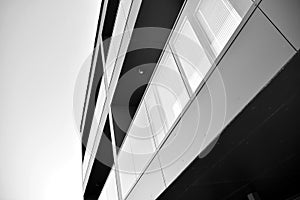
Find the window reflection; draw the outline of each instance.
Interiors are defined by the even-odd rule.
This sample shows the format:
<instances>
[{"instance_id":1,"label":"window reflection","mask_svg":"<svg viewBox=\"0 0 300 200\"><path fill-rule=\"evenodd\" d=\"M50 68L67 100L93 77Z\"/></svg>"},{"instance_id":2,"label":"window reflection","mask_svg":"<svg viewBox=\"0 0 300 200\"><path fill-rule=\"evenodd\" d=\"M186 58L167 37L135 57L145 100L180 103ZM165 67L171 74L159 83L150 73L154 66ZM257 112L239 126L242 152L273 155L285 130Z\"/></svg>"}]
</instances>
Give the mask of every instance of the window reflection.
<instances>
[{"instance_id":1,"label":"window reflection","mask_svg":"<svg viewBox=\"0 0 300 200\"><path fill-rule=\"evenodd\" d=\"M136 173L138 174L142 173L147 164L152 156L156 149L154 141L152 132L148 118L148 116L145 105L144 106L144 101L142 101L139 109L133 122L128 134L129 134L128 137L131 137L130 142L131 142L131 146Z\"/></svg>"},{"instance_id":2,"label":"window reflection","mask_svg":"<svg viewBox=\"0 0 300 200\"><path fill-rule=\"evenodd\" d=\"M154 90L153 92L153 88L150 84L150 86L148 89L144 99L152 129L153 134L156 146L157 146L157 148L164 138L166 133L166 129L164 124L164 120L162 117L163 110L162 110L161 106L155 97Z\"/></svg>"},{"instance_id":3,"label":"window reflection","mask_svg":"<svg viewBox=\"0 0 300 200\"><path fill-rule=\"evenodd\" d=\"M186 104L188 102L189 98L188 94L172 54L167 53L163 56L165 57L163 64L160 64L153 79L145 97L140 106L125 139L118 157L118 160L120 172L120 179L122 196L125 197L135 182L138 175L143 172L144 168L146 167L156 150L156 148L163 139L166 132L164 126L168 129L172 126Z\"/></svg>"},{"instance_id":4,"label":"window reflection","mask_svg":"<svg viewBox=\"0 0 300 200\"><path fill-rule=\"evenodd\" d=\"M123 198L125 198L128 193L135 183L137 178L135 172L133 158L130 143L131 137L126 137L122 146L119 152L118 157L118 162L120 179L121 193Z\"/></svg>"},{"instance_id":5,"label":"window reflection","mask_svg":"<svg viewBox=\"0 0 300 200\"><path fill-rule=\"evenodd\" d=\"M186 20L177 37L174 43L174 48L175 56L177 56L181 64L183 70L188 80L188 82L193 92L195 91L203 79L206 74L209 70L211 66L210 60L208 59L207 55L199 41L189 21Z\"/></svg>"},{"instance_id":6,"label":"window reflection","mask_svg":"<svg viewBox=\"0 0 300 200\"><path fill-rule=\"evenodd\" d=\"M241 22L242 18L232 5L228 0L201 0L200 5L197 15L202 28L203 28L210 42L211 47L217 57L236 29L240 22Z\"/></svg>"},{"instance_id":7,"label":"window reflection","mask_svg":"<svg viewBox=\"0 0 300 200\"><path fill-rule=\"evenodd\" d=\"M165 52L164 56L165 56L164 62L159 64L157 71L156 71L151 84L152 89L156 97L157 102L161 107L162 113L162 118L166 125L166 129L170 129L173 124L178 116L181 112L183 108L189 100L189 97L183 81L173 56L170 52Z\"/></svg>"}]
</instances>

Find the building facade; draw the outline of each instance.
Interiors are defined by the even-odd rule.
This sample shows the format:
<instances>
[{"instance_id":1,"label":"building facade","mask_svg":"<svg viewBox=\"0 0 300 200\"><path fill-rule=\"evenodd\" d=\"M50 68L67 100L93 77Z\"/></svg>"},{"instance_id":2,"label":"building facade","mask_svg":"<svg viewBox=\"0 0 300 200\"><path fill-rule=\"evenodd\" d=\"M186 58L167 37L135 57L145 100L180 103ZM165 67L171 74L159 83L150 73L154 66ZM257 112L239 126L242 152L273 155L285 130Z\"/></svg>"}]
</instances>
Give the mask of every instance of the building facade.
<instances>
[{"instance_id":1,"label":"building facade","mask_svg":"<svg viewBox=\"0 0 300 200\"><path fill-rule=\"evenodd\" d=\"M170 199L296 199L300 192L296 182L300 175L297 169L299 165L299 139L297 118L299 90L296 85L299 81L299 61L300 33L299 14L300 2L296 0L264 0L258 1L244 0L102 0L91 67L87 87L80 128L82 134L83 164L82 170L85 199L113 200Z\"/></svg>"}]
</instances>

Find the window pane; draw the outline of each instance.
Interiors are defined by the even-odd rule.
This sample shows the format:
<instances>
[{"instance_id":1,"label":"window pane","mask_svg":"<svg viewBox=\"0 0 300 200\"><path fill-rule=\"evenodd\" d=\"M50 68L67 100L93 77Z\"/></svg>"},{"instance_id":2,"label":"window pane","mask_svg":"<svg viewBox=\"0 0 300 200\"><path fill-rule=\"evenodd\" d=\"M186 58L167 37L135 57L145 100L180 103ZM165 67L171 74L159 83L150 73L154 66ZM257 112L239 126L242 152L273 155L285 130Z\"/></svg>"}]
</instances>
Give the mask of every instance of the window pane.
<instances>
[{"instance_id":1,"label":"window pane","mask_svg":"<svg viewBox=\"0 0 300 200\"><path fill-rule=\"evenodd\" d=\"M156 71L153 79L151 83L153 90L158 102L162 109L162 115L163 121L165 121L166 127L168 130L172 126L178 116L181 112L183 108L189 100L189 97L183 81L172 54L165 52L164 55L165 58L163 63L160 63Z\"/></svg>"},{"instance_id":2,"label":"window pane","mask_svg":"<svg viewBox=\"0 0 300 200\"><path fill-rule=\"evenodd\" d=\"M211 66L211 64L207 56L207 55L199 41L189 21L186 20L179 34L174 43L174 47L176 55L180 62L184 72L188 80L190 86L193 92L195 91L209 70Z\"/></svg>"},{"instance_id":3,"label":"window pane","mask_svg":"<svg viewBox=\"0 0 300 200\"><path fill-rule=\"evenodd\" d=\"M138 174L142 173L147 164L155 151L156 150L154 141L151 128L150 125L145 105L143 100L139 109L133 122L128 134L130 134L127 136L132 138L130 139L131 145L131 147L134 161L135 169L136 173Z\"/></svg>"},{"instance_id":4,"label":"window pane","mask_svg":"<svg viewBox=\"0 0 300 200\"><path fill-rule=\"evenodd\" d=\"M197 12L197 16L201 25L205 32L210 42L211 47L213 50L216 56L220 53L236 29L240 22L241 22L242 18L232 5L228 0L202 0L200 4L199 11Z\"/></svg>"},{"instance_id":5,"label":"window pane","mask_svg":"<svg viewBox=\"0 0 300 200\"><path fill-rule=\"evenodd\" d=\"M155 95L153 91L153 87L150 85L144 98L146 107L149 115L149 119L151 124L153 134L156 145L157 148L161 142L164 138L166 134L166 132L163 119L162 120L162 115L163 111L161 106L157 100L156 101Z\"/></svg>"},{"instance_id":6,"label":"window pane","mask_svg":"<svg viewBox=\"0 0 300 200\"><path fill-rule=\"evenodd\" d=\"M120 181L122 197L125 198L129 191L133 186L136 181L136 176L134 168L133 158L131 149L130 144L130 137L126 137L120 151L118 155L118 161L119 169Z\"/></svg>"}]
</instances>

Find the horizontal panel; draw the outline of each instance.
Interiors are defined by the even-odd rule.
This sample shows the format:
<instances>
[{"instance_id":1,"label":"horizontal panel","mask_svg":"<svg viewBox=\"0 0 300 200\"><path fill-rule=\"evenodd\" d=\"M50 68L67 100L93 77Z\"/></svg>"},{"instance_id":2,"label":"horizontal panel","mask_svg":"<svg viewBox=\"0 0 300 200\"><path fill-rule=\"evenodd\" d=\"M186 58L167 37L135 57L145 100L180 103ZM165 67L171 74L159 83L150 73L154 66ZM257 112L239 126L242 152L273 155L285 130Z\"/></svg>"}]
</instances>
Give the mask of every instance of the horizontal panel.
<instances>
[{"instance_id":1,"label":"horizontal panel","mask_svg":"<svg viewBox=\"0 0 300 200\"><path fill-rule=\"evenodd\" d=\"M262 1L259 6L266 14L270 19L293 45L293 47L294 45L298 51L300 47L300 25L299 21L300 17L300 1L298 0L262 0Z\"/></svg>"},{"instance_id":2,"label":"horizontal panel","mask_svg":"<svg viewBox=\"0 0 300 200\"><path fill-rule=\"evenodd\" d=\"M294 52L292 48L258 9L257 8L246 25L238 36L217 67L221 74L226 89L227 105L226 123L230 122L236 114L238 114L245 105L261 90L282 67L293 54Z\"/></svg>"},{"instance_id":3,"label":"horizontal panel","mask_svg":"<svg viewBox=\"0 0 300 200\"><path fill-rule=\"evenodd\" d=\"M211 106L210 98L209 93L207 87L204 87L202 91L203 91L203 95L197 100L193 101L188 109L170 135L163 146L161 148L159 152L159 156L161 164L165 178L167 186L171 184L177 177L188 165L200 152L206 133L209 128L212 107Z\"/></svg>"},{"instance_id":4,"label":"horizontal panel","mask_svg":"<svg viewBox=\"0 0 300 200\"><path fill-rule=\"evenodd\" d=\"M284 39L272 26L258 10L252 17L246 26L242 31L209 79L174 130L162 148L159 153L160 158L167 185L174 181L179 174L187 167L190 162L220 134L222 130L232 119L267 83L280 69L293 53L292 49ZM199 107L199 115L197 118L197 103ZM196 136L190 135L194 132Z\"/></svg>"}]
</instances>

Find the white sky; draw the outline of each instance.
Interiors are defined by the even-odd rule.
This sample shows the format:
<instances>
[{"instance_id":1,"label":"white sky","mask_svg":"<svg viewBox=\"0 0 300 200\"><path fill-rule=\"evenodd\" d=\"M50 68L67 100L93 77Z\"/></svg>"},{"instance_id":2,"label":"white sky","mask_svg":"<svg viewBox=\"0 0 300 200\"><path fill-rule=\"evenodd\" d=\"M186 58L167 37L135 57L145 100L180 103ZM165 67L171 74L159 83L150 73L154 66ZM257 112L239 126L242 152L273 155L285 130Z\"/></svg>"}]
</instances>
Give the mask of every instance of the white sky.
<instances>
[{"instance_id":1,"label":"white sky","mask_svg":"<svg viewBox=\"0 0 300 200\"><path fill-rule=\"evenodd\" d=\"M77 200L82 199L81 183L81 159L80 140L74 123L73 110L73 92L76 78L81 66L92 50L101 0L0 0L0 145L0 199L11 200Z\"/></svg>"}]
</instances>

